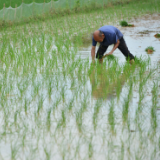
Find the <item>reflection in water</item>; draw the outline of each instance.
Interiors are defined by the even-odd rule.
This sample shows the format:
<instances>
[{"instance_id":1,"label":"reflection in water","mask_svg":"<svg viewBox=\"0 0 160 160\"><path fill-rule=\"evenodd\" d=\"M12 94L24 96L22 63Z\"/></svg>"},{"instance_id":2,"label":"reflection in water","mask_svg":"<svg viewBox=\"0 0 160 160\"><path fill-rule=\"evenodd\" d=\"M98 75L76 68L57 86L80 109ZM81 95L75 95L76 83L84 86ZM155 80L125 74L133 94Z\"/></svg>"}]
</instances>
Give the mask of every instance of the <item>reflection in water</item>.
<instances>
[{"instance_id":1,"label":"reflection in water","mask_svg":"<svg viewBox=\"0 0 160 160\"><path fill-rule=\"evenodd\" d=\"M123 86L125 82L125 78L123 74L116 75L118 74L115 72L111 72L109 68L108 70L104 65L100 65L99 67L95 66L91 71L89 76L92 87L92 96L97 99L101 98L104 99L111 99L117 97L119 97L120 93L121 93L122 87Z\"/></svg>"}]
</instances>

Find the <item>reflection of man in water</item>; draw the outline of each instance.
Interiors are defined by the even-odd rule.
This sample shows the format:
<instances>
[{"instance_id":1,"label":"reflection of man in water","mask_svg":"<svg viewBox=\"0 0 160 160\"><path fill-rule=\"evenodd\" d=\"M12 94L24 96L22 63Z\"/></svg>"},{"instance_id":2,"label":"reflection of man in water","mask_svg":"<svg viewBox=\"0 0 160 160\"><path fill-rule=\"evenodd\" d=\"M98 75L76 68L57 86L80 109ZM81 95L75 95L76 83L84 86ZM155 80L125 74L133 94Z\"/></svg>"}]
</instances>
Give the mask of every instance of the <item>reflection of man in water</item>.
<instances>
[{"instance_id":1,"label":"reflection of man in water","mask_svg":"<svg viewBox=\"0 0 160 160\"><path fill-rule=\"evenodd\" d=\"M134 57L130 52L123 38L123 34L117 28L113 26L104 26L100 28L93 33L92 42L92 46L91 53L93 63L95 60L95 50L97 42L100 42L100 45L96 55L96 59L97 57L99 60L99 62L103 62L103 58L106 56L113 54L114 51L118 48L123 54L126 58L130 60L130 63L133 63L134 61ZM114 46L112 50L108 54L104 55L104 54L107 49L109 45L114 44Z\"/></svg>"},{"instance_id":2,"label":"reflection of man in water","mask_svg":"<svg viewBox=\"0 0 160 160\"><path fill-rule=\"evenodd\" d=\"M102 66L102 67L98 69L98 68L94 67L96 68L91 69L91 74L89 76L92 87L92 96L97 99L101 98L106 99L112 99L114 97L119 96L120 93L125 82L125 75L121 74L117 77L114 77L114 81L112 77L114 73L111 75L110 76L111 72L110 69L106 69L106 68Z\"/></svg>"}]
</instances>

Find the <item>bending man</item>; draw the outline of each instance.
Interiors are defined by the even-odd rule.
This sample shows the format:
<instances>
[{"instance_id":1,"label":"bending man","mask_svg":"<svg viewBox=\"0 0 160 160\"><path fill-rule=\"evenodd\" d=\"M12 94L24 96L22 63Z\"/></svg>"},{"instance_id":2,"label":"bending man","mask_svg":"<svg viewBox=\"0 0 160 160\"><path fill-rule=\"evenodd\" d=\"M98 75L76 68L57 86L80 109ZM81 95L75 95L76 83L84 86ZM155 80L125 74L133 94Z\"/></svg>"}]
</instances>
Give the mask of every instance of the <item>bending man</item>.
<instances>
[{"instance_id":1,"label":"bending man","mask_svg":"<svg viewBox=\"0 0 160 160\"><path fill-rule=\"evenodd\" d=\"M96 58L100 59L99 60L99 62L103 62L103 58L106 56L113 54L114 51L118 48L123 54L126 58L127 59L129 59L130 63L133 63L134 61L134 57L130 52L123 38L123 34L120 31L120 30L113 26L109 26L109 25L107 26L103 26L97 30L93 33L92 42L92 46L91 53L93 63L95 60L95 50L97 42L100 42L100 45L98 50L96 54ZM104 55L109 45L111 45L114 44L113 49L109 53Z\"/></svg>"}]
</instances>

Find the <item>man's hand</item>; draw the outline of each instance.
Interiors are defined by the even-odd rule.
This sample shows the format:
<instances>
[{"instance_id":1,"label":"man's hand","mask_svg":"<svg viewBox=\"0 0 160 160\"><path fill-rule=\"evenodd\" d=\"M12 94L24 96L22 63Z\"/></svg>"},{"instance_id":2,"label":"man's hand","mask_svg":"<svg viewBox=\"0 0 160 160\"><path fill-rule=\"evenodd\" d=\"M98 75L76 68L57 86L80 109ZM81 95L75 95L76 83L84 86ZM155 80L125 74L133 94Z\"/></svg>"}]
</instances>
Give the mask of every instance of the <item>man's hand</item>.
<instances>
[{"instance_id":1,"label":"man's hand","mask_svg":"<svg viewBox=\"0 0 160 160\"><path fill-rule=\"evenodd\" d=\"M114 45L111 51L112 52L108 52L110 53L104 55L102 58L103 58L109 55L112 55L113 53L118 47L120 43L120 41L118 39L116 44L114 44Z\"/></svg>"},{"instance_id":2,"label":"man's hand","mask_svg":"<svg viewBox=\"0 0 160 160\"><path fill-rule=\"evenodd\" d=\"M109 53L104 55L102 58L106 58L105 57L113 54L113 52L109 52Z\"/></svg>"},{"instance_id":3,"label":"man's hand","mask_svg":"<svg viewBox=\"0 0 160 160\"><path fill-rule=\"evenodd\" d=\"M110 52L106 55L112 55L113 53L114 52Z\"/></svg>"}]
</instances>

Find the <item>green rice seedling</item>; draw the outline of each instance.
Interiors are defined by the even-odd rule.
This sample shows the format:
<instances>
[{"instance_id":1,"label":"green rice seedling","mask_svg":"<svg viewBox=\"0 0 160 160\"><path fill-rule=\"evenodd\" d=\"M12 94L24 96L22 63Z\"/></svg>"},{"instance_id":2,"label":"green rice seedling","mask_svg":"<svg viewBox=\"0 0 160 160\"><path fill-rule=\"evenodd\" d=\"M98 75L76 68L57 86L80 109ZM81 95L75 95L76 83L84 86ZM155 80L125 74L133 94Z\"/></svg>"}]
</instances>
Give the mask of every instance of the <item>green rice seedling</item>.
<instances>
[{"instance_id":1,"label":"green rice seedling","mask_svg":"<svg viewBox=\"0 0 160 160\"><path fill-rule=\"evenodd\" d=\"M130 102L132 98L133 88L133 80L130 79L129 90L129 95L128 93L129 99Z\"/></svg>"},{"instance_id":2,"label":"green rice seedling","mask_svg":"<svg viewBox=\"0 0 160 160\"><path fill-rule=\"evenodd\" d=\"M45 157L46 155L46 160L50 160L51 158L51 151L49 151L45 148L44 147Z\"/></svg>"},{"instance_id":3,"label":"green rice seedling","mask_svg":"<svg viewBox=\"0 0 160 160\"><path fill-rule=\"evenodd\" d=\"M124 27L128 26L128 25L127 21L123 20L124 21L120 21L120 25Z\"/></svg>"},{"instance_id":4,"label":"green rice seedling","mask_svg":"<svg viewBox=\"0 0 160 160\"><path fill-rule=\"evenodd\" d=\"M154 35L156 38L160 38L160 34L158 33Z\"/></svg>"},{"instance_id":5,"label":"green rice seedling","mask_svg":"<svg viewBox=\"0 0 160 160\"><path fill-rule=\"evenodd\" d=\"M14 123L16 126L17 122L17 117L19 112L17 110L14 115Z\"/></svg>"},{"instance_id":6,"label":"green rice seedling","mask_svg":"<svg viewBox=\"0 0 160 160\"><path fill-rule=\"evenodd\" d=\"M148 54L152 54L155 50L154 51L154 47L150 46L145 49L145 50Z\"/></svg>"},{"instance_id":7,"label":"green rice seedling","mask_svg":"<svg viewBox=\"0 0 160 160\"><path fill-rule=\"evenodd\" d=\"M50 130L51 122L51 108L50 108L47 113L47 119L46 124L48 132Z\"/></svg>"},{"instance_id":8,"label":"green rice seedling","mask_svg":"<svg viewBox=\"0 0 160 160\"><path fill-rule=\"evenodd\" d=\"M109 105L110 109L109 108L108 120L111 130L112 133L115 134L115 117L114 106L114 102L112 99Z\"/></svg>"},{"instance_id":9,"label":"green rice seedling","mask_svg":"<svg viewBox=\"0 0 160 160\"><path fill-rule=\"evenodd\" d=\"M122 21L120 21L120 25L123 27L134 27L134 25L132 24L128 24L128 22L124 20Z\"/></svg>"},{"instance_id":10,"label":"green rice seedling","mask_svg":"<svg viewBox=\"0 0 160 160\"><path fill-rule=\"evenodd\" d=\"M73 107L75 106L73 106L74 102L74 97L75 99L74 95L73 98L69 101L68 105L68 109L70 113L71 112Z\"/></svg>"},{"instance_id":11,"label":"green rice seedling","mask_svg":"<svg viewBox=\"0 0 160 160\"><path fill-rule=\"evenodd\" d=\"M123 123L125 124L128 120L129 104L129 96L126 98L125 98L123 106L122 115Z\"/></svg>"},{"instance_id":12,"label":"green rice seedling","mask_svg":"<svg viewBox=\"0 0 160 160\"><path fill-rule=\"evenodd\" d=\"M48 94L50 100L51 98L53 88L52 83L53 83L51 78L49 78L47 89L48 89Z\"/></svg>"},{"instance_id":13,"label":"green rice seedling","mask_svg":"<svg viewBox=\"0 0 160 160\"><path fill-rule=\"evenodd\" d=\"M66 115L65 110L62 110L61 114L62 118L62 126L65 127L66 125L66 117L65 113Z\"/></svg>"},{"instance_id":14,"label":"green rice seedling","mask_svg":"<svg viewBox=\"0 0 160 160\"><path fill-rule=\"evenodd\" d=\"M24 150L25 147L26 135L26 134L25 132L22 138L22 146Z\"/></svg>"},{"instance_id":15,"label":"green rice seedling","mask_svg":"<svg viewBox=\"0 0 160 160\"><path fill-rule=\"evenodd\" d=\"M121 151L120 160L123 160L124 158L124 154L125 152L124 147L124 143L121 139Z\"/></svg>"},{"instance_id":16,"label":"green rice seedling","mask_svg":"<svg viewBox=\"0 0 160 160\"><path fill-rule=\"evenodd\" d=\"M24 105L25 114L27 114L28 108L29 103L28 102L27 98L25 96Z\"/></svg>"},{"instance_id":17,"label":"green rice seedling","mask_svg":"<svg viewBox=\"0 0 160 160\"><path fill-rule=\"evenodd\" d=\"M64 85L61 90L61 94L63 102L65 101L65 85Z\"/></svg>"},{"instance_id":18,"label":"green rice seedling","mask_svg":"<svg viewBox=\"0 0 160 160\"><path fill-rule=\"evenodd\" d=\"M88 148L88 156L90 160L93 156L93 149L92 140L92 136L91 136Z\"/></svg>"},{"instance_id":19,"label":"green rice seedling","mask_svg":"<svg viewBox=\"0 0 160 160\"><path fill-rule=\"evenodd\" d=\"M107 58L107 60L115 60L117 58L113 55L109 55L105 58Z\"/></svg>"},{"instance_id":20,"label":"green rice seedling","mask_svg":"<svg viewBox=\"0 0 160 160\"><path fill-rule=\"evenodd\" d=\"M79 112L76 113L76 123L79 133L83 132L82 131L82 117L83 119L82 114L82 110L80 108Z\"/></svg>"},{"instance_id":21,"label":"green rice seedling","mask_svg":"<svg viewBox=\"0 0 160 160\"><path fill-rule=\"evenodd\" d=\"M34 98L38 95L40 89L40 85L39 81L37 85L36 82L33 82L33 93L32 94Z\"/></svg>"},{"instance_id":22,"label":"green rice seedling","mask_svg":"<svg viewBox=\"0 0 160 160\"><path fill-rule=\"evenodd\" d=\"M37 108L38 106L37 111L38 116L39 115L40 111L43 107L43 103L44 99L42 95L41 94L38 98L38 104Z\"/></svg>"},{"instance_id":23,"label":"green rice seedling","mask_svg":"<svg viewBox=\"0 0 160 160\"><path fill-rule=\"evenodd\" d=\"M97 100L97 101L94 108L93 119L94 130L96 131L97 125L97 121L100 110L100 109L102 105L102 100L101 99Z\"/></svg>"},{"instance_id":24,"label":"green rice seedling","mask_svg":"<svg viewBox=\"0 0 160 160\"><path fill-rule=\"evenodd\" d=\"M151 116L151 125L154 131L155 131L158 125L157 122L157 112L156 114L157 110L158 96L158 83L154 83L154 85L152 91L152 101Z\"/></svg>"},{"instance_id":25,"label":"green rice seedling","mask_svg":"<svg viewBox=\"0 0 160 160\"><path fill-rule=\"evenodd\" d=\"M14 147L11 143L11 158L12 160L16 160L17 154L19 150L19 146L16 144L14 144Z\"/></svg>"}]
</instances>

